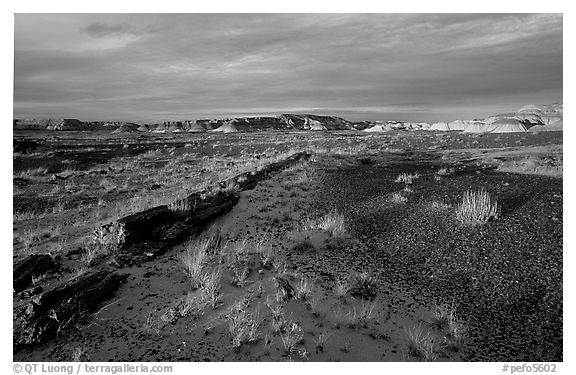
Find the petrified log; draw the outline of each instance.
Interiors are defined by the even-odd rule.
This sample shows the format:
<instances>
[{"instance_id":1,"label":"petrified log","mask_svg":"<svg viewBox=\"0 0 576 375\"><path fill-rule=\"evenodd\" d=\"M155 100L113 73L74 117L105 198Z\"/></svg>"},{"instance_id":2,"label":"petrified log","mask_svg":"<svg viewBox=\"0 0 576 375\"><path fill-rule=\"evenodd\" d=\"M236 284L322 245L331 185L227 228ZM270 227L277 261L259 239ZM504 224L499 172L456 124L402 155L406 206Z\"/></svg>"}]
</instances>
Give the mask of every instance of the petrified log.
<instances>
[{"instance_id":1,"label":"petrified log","mask_svg":"<svg viewBox=\"0 0 576 375\"><path fill-rule=\"evenodd\" d=\"M30 345L44 342L53 338L59 329L65 327L71 322L77 321L96 308L98 304L116 290L126 275L121 275L105 270L94 273L89 273L81 275L60 286L54 288L35 297L24 305L17 308L14 335L14 345Z\"/></svg>"},{"instance_id":2,"label":"petrified log","mask_svg":"<svg viewBox=\"0 0 576 375\"><path fill-rule=\"evenodd\" d=\"M239 202L239 195L233 190L223 190L213 194L204 191L195 193L183 199L178 200L169 205L163 205L119 219L118 223L123 229L124 238L122 248L133 254L146 253L158 254L165 250L168 246L184 236L199 233L214 219L230 211ZM268 165L260 171L244 173L221 183L221 187L234 186L242 190L249 190L254 188L258 182L287 167L310 157L309 153L297 153L282 161Z\"/></svg>"},{"instance_id":3,"label":"petrified log","mask_svg":"<svg viewBox=\"0 0 576 375\"><path fill-rule=\"evenodd\" d=\"M16 293L20 292L26 288L32 281L32 277L41 275L54 268L56 265L52 257L47 254L33 254L15 263L13 271L13 288Z\"/></svg>"},{"instance_id":4,"label":"petrified log","mask_svg":"<svg viewBox=\"0 0 576 375\"><path fill-rule=\"evenodd\" d=\"M231 210L238 202L239 196L232 192L219 192L215 194L204 198L201 193L196 193L170 206L165 205L157 207L122 218L118 222L123 228L125 237L123 248L125 249L141 241L150 241L171 243L190 232L201 231L210 221Z\"/></svg>"},{"instance_id":5,"label":"petrified log","mask_svg":"<svg viewBox=\"0 0 576 375\"><path fill-rule=\"evenodd\" d=\"M299 162L304 161L310 158L311 154L303 152L297 153L281 161L267 165L267 166L260 170L255 172L247 172L220 183L221 187L236 185L241 190L250 190L254 189L259 181L266 179L284 169Z\"/></svg>"}]
</instances>

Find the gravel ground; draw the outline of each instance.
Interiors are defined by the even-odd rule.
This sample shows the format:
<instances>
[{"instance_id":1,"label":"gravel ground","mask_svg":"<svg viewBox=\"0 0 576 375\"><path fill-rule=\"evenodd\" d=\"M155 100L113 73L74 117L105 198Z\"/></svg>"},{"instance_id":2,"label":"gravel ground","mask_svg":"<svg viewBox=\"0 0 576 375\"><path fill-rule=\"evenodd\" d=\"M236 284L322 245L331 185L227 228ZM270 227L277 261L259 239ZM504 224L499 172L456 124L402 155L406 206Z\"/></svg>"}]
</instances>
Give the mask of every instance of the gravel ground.
<instances>
[{"instance_id":1,"label":"gravel ground","mask_svg":"<svg viewBox=\"0 0 576 375\"><path fill-rule=\"evenodd\" d=\"M398 286L412 291L417 298L424 298L430 305L454 302L458 315L468 324L468 343L463 359L475 361L562 361L562 179L495 172L489 168L460 164L454 173L436 180L433 173L440 168L440 159L432 153L393 153L375 159L374 165L351 164L347 167L327 168L315 196L312 212L319 214L334 209L345 213L354 239L342 247L335 246L299 259L303 266L313 273L326 274L365 270L377 276L381 284ZM475 227L465 227L457 222L454 209L467 189L476 190L484 188L501 204L502 212L500 219ZM401 172L422 174L409 186L414 192L402 194L409 199L403 205L389 201L390 193L402 190L405 184L393 182ZM432 208L431 201L438 201L452 206L443 208Z\"/></svg>"}]
</instances>

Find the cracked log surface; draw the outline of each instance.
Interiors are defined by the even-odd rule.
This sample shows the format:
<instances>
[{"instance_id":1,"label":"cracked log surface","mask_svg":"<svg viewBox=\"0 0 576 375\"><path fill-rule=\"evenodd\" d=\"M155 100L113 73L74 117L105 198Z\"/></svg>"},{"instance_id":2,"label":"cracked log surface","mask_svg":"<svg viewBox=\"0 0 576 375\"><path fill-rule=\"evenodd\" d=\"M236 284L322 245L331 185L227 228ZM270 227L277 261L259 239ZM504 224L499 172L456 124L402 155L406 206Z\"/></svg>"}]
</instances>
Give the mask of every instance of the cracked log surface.
<instances>
[{"instance_id":1,"label":"cracked log surface","mask_svg":"<svg viewBox=\"0 0 576 375\"><path fill-rule=\"evenodd\" d=\"M47 254L33 254L15 263L13 271L13 288L15 293L21 292L31 284L33 276L37 277L55 268L56 264L51 256Z\"/></svg>"},{"instance_id":2,"label":"cracked log surface","mask_svg":"<svg viewBox=\"0 0 576 375\"><path fill-rule=\"evenodd\" d=\"M55 337L60 328L64 328L70 324L77 321L90 312L118 288L126 276L106 270L93 273L87 273L79 276L62 285L45 292L16 307L14 327L14 345L19 346L43 343Z\"/></svg>"}]
</instances>

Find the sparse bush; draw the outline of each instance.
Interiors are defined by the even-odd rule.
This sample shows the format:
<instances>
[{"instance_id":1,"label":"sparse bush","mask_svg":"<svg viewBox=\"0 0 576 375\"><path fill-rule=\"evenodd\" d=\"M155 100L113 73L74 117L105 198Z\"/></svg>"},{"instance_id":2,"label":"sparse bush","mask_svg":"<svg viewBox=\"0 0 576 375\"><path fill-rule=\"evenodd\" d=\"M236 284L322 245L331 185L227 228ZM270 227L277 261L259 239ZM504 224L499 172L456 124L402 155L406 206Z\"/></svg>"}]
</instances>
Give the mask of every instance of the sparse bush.
<instances>
[{"instance_id":1,"label":"sparse bush","mask_svg":"<svg viewBox=\"0 0 576 375\"><path fill-rule=\"evenodd\" d=\"M321 315L320 307L320 303L321 301L319 296L318 293L312 292L311 296L306 300L306 305L307 309L311 311L313 315L313 316L318 317Z\"/></svg>"},{"instance_id":2,"label":"sparse bush","mask_svg":"<svg viewBox=\"0 0 576 375\"><path fill-rule=\"evenodd\" d=\"M303 276L297 284L296 283L295 294L295 298L298 300L306 300L311 296L312 292L312 287L310 283L309 283Z\"/></svg>"},{"instance_id":3,"label":"sparse bush","mask_svg":"<svg viewBox=\"0 0 576 375\"><path fill-rule=\"evenodd\" d=\"M351 328L362 327L367 328L368 324L373 318L374 311L376 304L368 301L362 300L361 305L358 307L355 306L349 314L349 325Z\"/></svg>"},{"instance_id":4,"label":"sparse bush","mask_svg":"<svg viewBox=\"0 0 576 375\"><path fill-rule=\"evenodd\" d=\"M359 296L365 299L372 299L376 296L377 292L377 284L375 278L365 272L360 273L353 273L350 277L350 294L355 296Z\"/></svg>"},{"instance_id":5,"label":"sparse bush","mask_svg":"<svg viewBox=\"0 0 576 375\"><path fill-rule=\"evenodd\" d=\"M457 218L462 224L471 226L483 224L493 219L498 219L500 214L500 207L496 201L492 200L488 192L484 190L473 192L467 190L464 194L462 203L457 206L456 211Z\"/></svg>"},{"instance_id":6,"label":"sparse bush","mask_svg":"<svg viewBox=\"0 0 576 375\"><path fill-rule=\"evenodd\" d=\"M304 224L303 227L304 230L323 230L329 232L332 237L336 238L340 238L344 236L347 230L346 221L344 215L335 211L331 211L319 219L315 220L308 219Z\"/></svg>"},{"instance_id":7,"label":"sparse bush","mask_svg":"<svg viewBox=\"0 0 576 375\"><path fill-rule=\"evenodd\" d=\"M288 326L288 322L284 316L284 311L282 303L276 299L277 303L273 303L267 298L266 305L270 310L272 315L272 319L271 326L273 333L278 333L285 332Z\"/></svg>"},{"instance_id":8,"label":"sparse bush","mask_svg":"<svg viewBox=\"0 0 576 375\"><path fill-rule=\"evenodd\" d=\"M445 176L450 175L454 173L454 168L450 167L441 167L436 173L436 175L441 176Z\"/></svg>"},{"instance_id":9,"label":"sparse bush","mask_svg":"<svg viewBox=\"0 0 576 375\"><path fill-rule=\"evenodd\" d=\"M259 257L261 264L263 268L268 269L272 268L274 259L274 250L270 244L265 244L263 240L260 241L255 244L255 249Z\"/></svg>"},{"instance_id":10,"label":"sparse bush","mask_svg":"<svg viewBox=\"0 0 576 375\"><path fill-rule=\"evenodd\" d=\"M205 262L207 261L206 246L206 242L196 242L194 241L187 244L186 251L180 255L180 260L184 266L184 270L191 284L192 289L194 290L200 287L202 283L203 273Z\"/></svg>"},{"instance_id":11,"label":"sparse bush","mask_svg":"<svg viewBox=\"0 0 576 375\"><path fill-rule=\"evenodd\" d=\"M168 205L169 210L174 213L178 215L186 215L193 211L195 207L194 208L195 204L192 204L188 198L183 198L185 199L180 199L173 202Z\"/></svg>"},{"instance_id":12,"label":"sparse bush","mask_svg":"<svg viewBox=\"0 0 576 375\"><path fill-rule=\"evenodd\" d=\"M435 361L437 358L437 344L429 331L425 331L421 325L417 325L407 330L408 342L408 354L413 357L428 361Z\"/></svg>"},{"instance_id":13,"label":"sparse bush","mask_svg":"<svg viewBox=\"0 0 576 375\"><path fill-rule=\"evenodd\" d=\"M335 285L333 289L335 296L341 299L345 298L348 293L350 290L350 284L348 280L343 278L339 278L335 281Z\"/></svg>"},{"instance_id":14,"label":"sparse bush","mask_svg":"<svg viewBox=\"0 0 576 375\"><path fill-rule=\"evenodd\" d=\"M396 179L395 182L398 183L412 184L413 180L420 178L422 176L418 173L410 174L405 173L401 173Z\"/></svg>"},{"instance_id":15,"label":"sparse bush","mask_svg":"<svg viewBox=\"0 0 576 375\"><path fill-rule=\"evenodd\" d=\"M393 203L398 204L405 204L408 200L408 198L404 197L401 192L395 192L390 196L389 200Z\"/></svg>"},{"instance_id":16,"label":"sparse bush","mask_svg":"<svg viewBox=\"0 0 576 375\"><path fill-rule=\"evenodd\" d=\"M72 352L72 361L75 362L85 362L89 361L89 357L85 345L80 345L82 346L77 346Z\"/></svg>"},{"instance_id":17,"label":"sparse bush","mask_svg":"<svg viewBox=\"0 0 576 375\"><path fill-rule=\"evenodd\" d=\"M212 309L216 309L222 297L221 286L222 268L215 268L211 272L207 272L202 276L201 289Z\"/></svg>"},{"instance_id":18,"label":"sparse bush","mask_svg":"<svg viewBox=\"0 0 576 375\"><path fill-rule=\"evenodd\" d=\"M194 318L192 319L197 319L203 315L204 308L208 305L207 295L201 292L190 292L178 303L177 307L177 311L179 316L183 317L190 316Z\"/></svg>"},{"instance_id":19,"label":"sparse bush","mask_svg":"<svg viewBox=\"0 0 576 375\"><path fill-rule=\"evenodd\" d=\"M233 306L229 315L228 314L229 331L232 337L232 345L234 348L238 348L244 343L257 342L260 338L258 329L262 322L257 311L254 315L246 310L245 302L240 301Z\"/></svg>"},{"instance_id":20,"label":"sparse bush","mask_svg":"<svg viewBox=\"0 0 576 375\"><path fill-rule=\"evenodd\" d=\"M430 207L433 209L442 210L449 209L451 206L449 204L442 202L438 201L434 201L430 203Z\"/></svg>"},{"instance_id":21,"label":"sparse bush","mask_svg":"<svg viewBox=\"0 0 576 375\"><path fill-rule=\"evenodd\" d=\"M456 316L454 305L452 304L451 308L445 305L436 306L433 312L433 317L430 322L430 326L435 329L442 331L444 333L445 337L444 345L452 349L454 349L458 344L463 342L467 333L467 328Z\"/></svg>"},{"instance_id":22,"label":"sparse bush","mask_svg":"<svg viewBox=\"0 0 576 375\"><path fill-rule=\"evenodd\" d=\"M13 174L14 178L30 178L33 176L38 176L45 175L48 173L48 169L44 167L41 167L33 169L29 169L15 173Z\"/></svg>"},{"instance_id":23,"label":"sparse bush","mask_svg":"<svg viewBox=\"0 0 576 375\"><path fill-rule=\"evenodd\" d=\"M281 338L284 348L288 353L292 353L297 351L297 346L303 342L304 338L302 329L298 323L294 322L289 322L287 326L288 326L284 333L281 333Z\"/></svg>"},{"instance_id":24,"label":"sparse bush","mask_svg":"<svg viewBox=\"0 0 576 375\"><path fill-rule=\"evenodd\" d=\"M325 331L320 333L319 333L315 340L315 346L318 351L323 351L328 339L329 339L332 334L332 333Z\"/></svg>"},{"instance_id":25,"label":"sparse bush","mask_svg":"<svg viewBox=\"0 0 576 375\"><path fill-rule=\"evenodd\" d=\"M249 268L246 266L239 268L234 268L233 271L234 275L232 280L231 283L237 287L241 288L244 287L247 282L248 272L249 274Z\"/></svg>"}]
</instances>

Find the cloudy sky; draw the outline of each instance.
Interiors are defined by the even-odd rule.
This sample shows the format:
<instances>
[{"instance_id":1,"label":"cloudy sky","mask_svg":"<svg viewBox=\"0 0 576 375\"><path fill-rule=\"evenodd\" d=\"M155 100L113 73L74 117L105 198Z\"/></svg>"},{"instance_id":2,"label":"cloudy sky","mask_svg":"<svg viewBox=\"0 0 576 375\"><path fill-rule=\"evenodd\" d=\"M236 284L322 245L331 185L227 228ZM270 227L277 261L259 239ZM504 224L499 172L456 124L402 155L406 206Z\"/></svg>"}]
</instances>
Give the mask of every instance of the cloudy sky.
<instances>
[{"instance_id":1,"label":"cloudy sky","mask_svg":"<svg viewBox=\"0 0 576 375\"><path fill-rule=\"evenodd\" d=\"M541 104L562 101L563 20L561 15L544 14L274 14L15 14L14 117L66 117L84 120L116 120L153 121L294 113L311 113L339 115L348 119L432 121L475 118L516 109L526 104Z\"/></svg>"}]
</instances>

